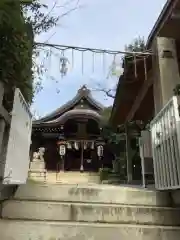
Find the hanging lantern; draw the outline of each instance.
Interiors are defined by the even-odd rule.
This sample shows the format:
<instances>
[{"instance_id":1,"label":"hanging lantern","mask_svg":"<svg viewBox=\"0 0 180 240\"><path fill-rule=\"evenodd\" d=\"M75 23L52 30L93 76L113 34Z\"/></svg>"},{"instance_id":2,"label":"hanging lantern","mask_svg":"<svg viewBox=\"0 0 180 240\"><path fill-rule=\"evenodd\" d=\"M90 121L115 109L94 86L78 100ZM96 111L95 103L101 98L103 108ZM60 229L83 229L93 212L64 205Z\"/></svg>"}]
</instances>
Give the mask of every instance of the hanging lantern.
<instances>
[{"instance_id":1,"label":"hanging lantern","mask_svg":"<svg viewBox=\"0 0 180 240\"><path fill-rule=\"evenodd\" d=\"M103 149L104 151L103 145L98 145L97 148L97 154L99 158L103 157Z\"/></svg>"},{"instance_id":2,"label":"hanging lantern","mask_svg":"<svg viewBox=\"0 0 180 240\"><path fill-rule=\"evenodd\" d=\"M67 142L67 149L72 149L72 146L70 142Z\"/></svg>"},{"instance_id":3,"label":"hanging lantern","mask_svg":"<svg viewBox=\"0 0 180 240\"><path fill-rule=\"evenodd\" d=\"M94 142L92 142L91 147L92 150L94 150Z\"/></svg>"},{"instance_id":4,"label":"hanging lantern","mask_svg":"<svg viewBox=\"0 0 180 240\"><path fill-rule=\"evenodd\" d=\"M59 136L59 140L57 144L58 144L59 148L59 153L61 157L65 156L66 152L66 142L64 141L64 137L65 136L61 135Z\"/></svg>"},{"instance_id":5,"label":"hanging lantern","mask_svg":"<svg viewBox=\"0 0 180 240\"><path fill-rule=\"evenodd\" d=\"M79 146L78 142L74 142L74 148L77 150L79 150Z\"/></svg>"},{"instance_id":6,"label":"hanging lantern","mask_svg":"<svg viewBox=\"0 0 180 240\"><path fill-rule=\"evenodd\" d=\"M59 147L59 152L60 156L65 156L66 152L66 146L63 144L62 143Z\"/></svg>"},{"instance_id":7,"label":"hanging lantern","mask_svg":"<svg viewBox=\"0 0 180 240\"><path fill-rule=\"evenodd\" d=\"M103 167L103 163L102 159L104 154L104 142L102 138L100 136L97 140L96 147L97 145L97 154L101 163L100 162L102 169Z\"/></svg>"},{"instance_id":8,"label":"hanging lantern","mask_svg":"<svg viewBox=\"0 0 180 240\"><path fill-rule=\"evenodd\" d=\"M87 148L87 142L84 142L84 150L88 149Z\"/></svg>"}]
</instances>

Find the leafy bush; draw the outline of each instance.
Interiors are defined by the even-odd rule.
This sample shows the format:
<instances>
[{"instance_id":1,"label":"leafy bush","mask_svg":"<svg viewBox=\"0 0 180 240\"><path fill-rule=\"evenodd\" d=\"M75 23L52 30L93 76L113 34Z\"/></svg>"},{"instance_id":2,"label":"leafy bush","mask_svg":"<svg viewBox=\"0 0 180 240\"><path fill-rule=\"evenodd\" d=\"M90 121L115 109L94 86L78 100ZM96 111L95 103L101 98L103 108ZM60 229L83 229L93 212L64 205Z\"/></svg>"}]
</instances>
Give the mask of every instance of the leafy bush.
<instances>
[{"instance_id":1,"label":"leafy bush","mask_svg":"<svg viewBox=\"0 0 180 240\"><path fill-rule=\"evenodd\" d=\"M109 168L102 168L99 170L100 176L100 181L102 182L104 180L108 180L109 174L111 173L111 169Z\"/></svg>"}]
</instances>

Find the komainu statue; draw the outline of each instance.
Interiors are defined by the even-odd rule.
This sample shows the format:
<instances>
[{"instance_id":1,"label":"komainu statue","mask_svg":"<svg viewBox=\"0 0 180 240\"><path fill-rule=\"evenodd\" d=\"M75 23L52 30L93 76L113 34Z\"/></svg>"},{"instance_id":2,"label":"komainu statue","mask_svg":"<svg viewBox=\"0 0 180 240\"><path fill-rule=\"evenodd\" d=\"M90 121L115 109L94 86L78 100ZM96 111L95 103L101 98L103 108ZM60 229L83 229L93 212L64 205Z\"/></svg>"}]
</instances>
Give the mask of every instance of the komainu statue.
<instances>
[{"instance_id":1,"label":"komainu statue","mask_svg":"<svg viewBox=\"0 0 180 240\"><path fill-rule=\"evenodd\" d=\"M40 147L38 150L38 152L34 152L33 155L33 160L31 161L35 162L41 160L39 161L44 161L44 157L45 149L44 147Z\"/></svg>"}]
</instances>

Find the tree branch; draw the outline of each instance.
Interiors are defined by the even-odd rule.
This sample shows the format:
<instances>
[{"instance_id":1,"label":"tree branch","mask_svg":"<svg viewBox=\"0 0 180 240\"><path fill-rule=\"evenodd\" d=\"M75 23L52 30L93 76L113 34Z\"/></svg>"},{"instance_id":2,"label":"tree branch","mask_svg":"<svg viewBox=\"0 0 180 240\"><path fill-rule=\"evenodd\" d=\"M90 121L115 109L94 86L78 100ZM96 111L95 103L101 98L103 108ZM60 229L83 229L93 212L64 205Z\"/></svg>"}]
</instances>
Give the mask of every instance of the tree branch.
<instances>
[{"instance_id":1,"label":"tree branch","mask_svg":"<svg viewBox=\"0 0 180 240\"><path fill-rule=\"evenodd\" d=\"M108 97L114 99L115 97L117 86L117 82L114 87L110 88L108 88L104 86L103 87L100 83L96 83L96 85L97 87L92 88L92 91L102 92Z\"/></svg>"},{"instance_id":2,"label":"tree branch","mask_svg":"<svg viewBox=\"0 0 180 240\"><path fill-rule=\"evenodd\" d=\"M38 23L34 29L34 31L35 31L43 25L44 25L44 23L49 17L52 12L56 6L57 5L57 1L55 1L52 7L48 13L43 17L45 18L42 18L41 22L39 24ZM60 17L57 17L57 22L59 18Z\"/></svg>"},{"instance_id":3,"label":"tree branch","mask_svg":"<svg viewBox=\"0 0 180 240\"><path fill-rule=\"evenodd\" d=\"M115 91L115 89L111 89L99 88L95 88L91 90L94 91L103 92L106 96L114 99L115 97L115 92L114 94L111 92Z\"/></svg>"}]
</instances>

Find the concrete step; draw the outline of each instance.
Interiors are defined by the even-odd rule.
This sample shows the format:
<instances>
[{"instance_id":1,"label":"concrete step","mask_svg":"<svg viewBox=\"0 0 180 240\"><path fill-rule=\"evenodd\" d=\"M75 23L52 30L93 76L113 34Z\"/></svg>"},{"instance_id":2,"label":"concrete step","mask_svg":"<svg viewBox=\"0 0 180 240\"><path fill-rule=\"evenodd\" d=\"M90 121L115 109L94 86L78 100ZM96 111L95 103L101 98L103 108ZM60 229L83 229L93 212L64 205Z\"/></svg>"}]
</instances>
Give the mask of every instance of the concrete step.
<instances>
[{"instance_id":1,"label":"concrete step","mask_svg":"<svg viewBox=\"0 0 180 240\"><path fill-rule=\"evenodd\" d=\"M134 224L162 225L176 226L180 226L180 209L170 208L155 207L133 206L126 205L108 204L75 203L69 202L70 203L48 202L26 201L19 201L11 200L3 203L2 210L2 218L11 219L31 220L64 221L89 222L113 223Z\"/></svg>"},{"instance_id":2,"label":"concrete step","mask_svg":"<svg viewBox=\"0 0 180 240\"><path fill-rule=\"evenodd\" d=\"M72 172L66 171L68 172L59 172L58 174L55 172L47 172L46 175L46 182L49 183L55 183L72 184L79 184L84 183L82 184L91 183L97 184L100 183L100 178L98 173L92 173L86 172L82 173L78 172ZM30 175L29 179L33 180L37 182L44 182L44 173L42 172L41 176L40 173L32 172Z\"/></svg>"},{"instance_id":3,"label":"concrete step","mask_svg":"<svg viewBox=\"0 0 180 240\"><path fill-rule=\"evenodd\" d=\"M100 178L98 173L90 173L86 172L82 173L78 172L60 172L58 175L58 176L57 180L62 183L66 184L71 183L75 184L86 183L94 183L99 184L100 182ZM54 173L49 173L48 176L48 182L52 179L54 178L55 180L56 174Z\"/></svg>"},{"instance_id":4,"label":"concrete step","mask_svg":"<svg viewBox=\"0 0 180 240\"><path fill-rule=\"evenodd\" d=\"M48 240L101 240L99 239L108 240L132 240L130 239L137 240L179 240L180 232L180 227L170 227L154 226L121 224L123 225L116 224L84 223L53 222L41 221L43 222L34 221L0 220L0 226L1 240L41 240L39 239Z\"/></svg>"},{"instance_id":5,"label":"concrete step","mask_svg":"<svg viewBox=\"0 0 180 240\"><path fill-rule=\"evenodd\" d=\"M41 201L45 200L46 201L63 201L80 202L105 203L126 204L132 205L157 206L169 206L170 202L170 198L167 192L160 192L151 190L147 190L139 188L127 187L121 186L103 185L93 184L95 185L82 184L78 185L68 184L58 184L28 183L28 184L20 186L17 191L15 195L15 199L34 200Z\"/></svg>"}]
</instances>

